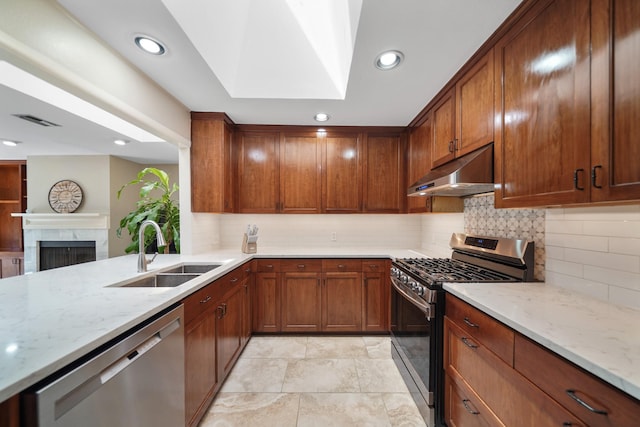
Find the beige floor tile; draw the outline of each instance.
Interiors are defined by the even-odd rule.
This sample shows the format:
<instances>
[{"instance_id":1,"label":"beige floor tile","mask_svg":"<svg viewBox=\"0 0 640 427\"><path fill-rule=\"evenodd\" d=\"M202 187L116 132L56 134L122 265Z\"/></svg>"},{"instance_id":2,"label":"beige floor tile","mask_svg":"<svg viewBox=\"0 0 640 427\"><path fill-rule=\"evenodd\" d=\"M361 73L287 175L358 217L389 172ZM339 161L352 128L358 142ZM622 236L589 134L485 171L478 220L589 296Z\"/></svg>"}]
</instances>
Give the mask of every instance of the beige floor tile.
<instances>
[{"instance_id":1,"label":"beige floor tile","mask_svg":"<svg viewBox=\"0 0 640 427\"><path fill-rule=\"evenodd\" d=\"M365 358L369 358L363 337L308 337L306 359L319 358L342 359Z\"/></svg>"},{"instance_id":2,"label":"beige floor tile","mask_svg":"<svg viewBox=\"0 0 640 427\"><path fill-rule=\"evenodd\" d=\"M388 393L403 392L408 393L408 390L393 360L389 359L356 359L355 362L361 389L362 392L381 392Z\"/></svg>"},{"instance_id":3,"label":"beige floor tile","mask_svg":"<svg viewBox=\"0 0 640 427\"><path fill-rule=\"evenodd\" d=\"M382 395L386 409L387 414L393 427L426 427L424 420L420 414L410 394L408 393L386 393Z\"/></svg>"},{"instance_id":4,"label":"beige floor tile","mask_svg":"<svg viewBox=\"0 0 640 427\"><path fill-rule=\"evenodd\" d=\"M242 355L243 358L304 358L306 353L307 343L307 337L294 336L290 337L276 336L255 336L250 340Z\"/></svg>"},{"instance_id":5,"label":"beige floor tile","mask_svg":"<svg viewBox=\"0 0 640 427\"><path fill-rule=\"evenodd\" d=\"M389 337L366 336L362 338L364 339L365 345L369 358L378 359L391 359L391 341Z\"/></svg>"},{"instance_id":6,"label":"beige floor tile","mask_svg":"<svg viewBox=\"0 0 640 427\"><path fill-rule=\"evenodd\" d=\"M387 427L391 425L386 413L383 400L381 394L345 393L309 393L301 395L300 400L298 422L297 427L354 427L358 426Z\"/></svg>"},{"instance_id":7,"label":"beige floor tile","mask_svg":"<svg viewBox=\"0 0 640 427\"><path fill-rule=\"evenodd\" d=\"M287 359L246 359L241 357L236 364L223 385L221 391L226 392L281 392L288 363Z\"/></svg>"},{"instance_id":8,"label":"beige floor tile","mask_svg":"<svg viewBox=\"0 0 640 427\"><path fill-rule=\"evenodd\" d=\"M283 392L359 392L360 390L354 359L294 359L289 361L282 389Z\"/></svg>"},{"instance_id":9,"label":"beige floor tile","mask_svg":"<svg viewBox=\"0 0 640 427\"><path fill-rule=\"evenodd\" d=\"M220 392L216 398L208 413L200 424L199 427L292 427L296 427L299 405L299 394L269 393L224 393Z\"/></svg>"}]
</instances>

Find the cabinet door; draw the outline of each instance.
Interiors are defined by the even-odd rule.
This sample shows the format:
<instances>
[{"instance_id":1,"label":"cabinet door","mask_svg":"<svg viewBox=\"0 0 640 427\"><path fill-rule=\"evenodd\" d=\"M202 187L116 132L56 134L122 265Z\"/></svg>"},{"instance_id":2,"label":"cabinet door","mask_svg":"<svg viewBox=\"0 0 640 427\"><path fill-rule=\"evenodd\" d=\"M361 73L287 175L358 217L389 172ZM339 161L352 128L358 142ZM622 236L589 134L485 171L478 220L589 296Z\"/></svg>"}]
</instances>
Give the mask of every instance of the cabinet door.
<instances>
[{"instance_id":1,"label":"cabinet door","mask_svg":"<svg viewBox=\"0 0 640 427\"><path fill-rule=\"evenodd\" d=\"M321 327L321 291L320 287L321 277L321 273L317 272L287 272L282 274L282 300L281 304L282 326L282 331L289 332L313 332L320 331Z\"/></svg>"},{"instance_id":2,"label":"cabinet door","mask_svg":"<svg viewBox=\"0 0 640 427\"><path fill-rule=\"evenodd\" d=\"M284 133L280 143L280 208L281 212L298 213L320 213L321 209L321 150L315 133L311 134L294 134Z\"/></svg>"},{"instance_id":3,"label":"cabinet door","mask_svg":"<svg viewBox=\"0 0 640 427\"><path fill-rule=\"evenodd\" d=\"M423 123L411 130L408 141L407 158L407 181L406 186L407 188L416 182L431 170L431 153L432 135L431 114L428 114ZM407 209L409 213L427 212L427 197L407 197Z\"/></svg>"},{"instance_id":4,"label":"cabinet door","mask_svg":"<svg viewBox=\"0 0 640 427\"><path fill-rule=\"evenodd\" d=\"M279 201L280 186L278 161L279 157L278 132L239 132L237 141L238 149L236 190L237 198L237 212L244 213L273 213L277 212Z\"/></svg>"},{"instance_id":5,"label":"cabinet door","mask_svg":"<svg viewBox=\"0 0 640 427\"><path fill-rule=\"evenodd\" d=\"M340 134L331 132L323 140L324 149L323 160L324 167L322 171L323 192L323 211L329 213L342 213L357 212L361 211L362 187L362 171L360 166L361 140L359 134Z\"/></svg>"},{"instance_id":6,"label":"cabinet door","mask_svg":"<svg viewBox=\"0 0 640 427\"><path fill-rule=\"evenodd\" d=\"M517 207L588 202L590 143L590 71L590 52L589 1L552 1L546 0L537 2L495 45L495 108L496 112L495 149L495 179L497 186L495 197L496 207Z\"/></svg>"},{"instance_id":7,"label":"cabinet door","mask_svg":"<svg viewBox=\"0 0 640 427\"><path fill-rule=\"evenodd\" d=\"M251 274L249 274L242 279L241 287L242 297L242 309L241 346L244 347L248 342L252 333L252 303L251 292L253 288L250 283L255 279Z\"/></svg>"},{"instance_id":8,"label":"cabinet door","mask_svg":"<svg viewBox=\"0 0 640 427\"><path fill-rule=\"evenodd\" d=\"M407 189L403 187L404 178L401 135L385 135L367 134L364 146L364 201L363 212L401 213Z\"/></svg>"},{"instance_id":9,"label":"cabinet door","mask_svg":"<svg viewBox=\"0 0 640 427\"><path fill-rule=\"evenodd\" d=\"M364 320L363 331L389 331L389 299L390 289L388 279L388 273L363 272L363 300L364 304L363 309L363 316Z\"/></svg>"},{"instance_id":10,"label":"cabinet door","mask_svg":"<svg viewBox=\"0 0 640 427\"><path fill-rule=\"evenodd\" d=\"M216 345L218 372L218 377L222 380L227 376L230 371L242 348L242 328L243 304L245 293L245 288L238 283L226 296L216 310L217 326Z\"/></svg>"},{"instance_id":11,"label":"cabinet door","mask_svg":"<svg viewBox=\"0 0 640 427\"><path fill-rule=\"evenodd\" d=\"M455 88L448 92L437 102L432 111L432 116L433 120L432 127L432 153L431 157L432 163L432 168L439 166L455 158Z\"/></svg>"},{"instance_id":12,"label":"cabinet door","mask_svg":"<svg viewBox=\"0 0 640 427\"><path fill-rule=\"evenodd\" d=\"M494 138L494 112L493 108L494 86L494 58L492 49L476 63L456 84L456 158L492 142Z\"/></svg>"},{"instance_id":13,"label":"cabinet door","mask_svg":"<svg viewBox=\"0 0 640 427\"><path fill-rule=\"evenodd\" d=\"M11 217L11 213L20 212L24 212L26 208L26 161L0 161L0 225L0 251L23 251L23 240L22 219L18 217Z\"/></svg>"},{"instance_id":14,"label":"cabinet door","mask_svg":"<svg viewBox=\"0 0 640 427\"><path fill-rule=\"evenodd\" d=\"M197 425L217 385L216 366L216 319L214 310L208 310L187 324L185 330L185 382L186 426Z\"/></svg>"},{"instance_id":15,"label":"cabinet door","mask_svg":"<svg viewBox=\"0 0 640 427\"><path fill-rule=\"evenodd\" d=\"M218 113L192 113L191 132L192 143L190 150L191 174L191 199L193 212L233 212L232 163L232 155L231 150L233 134L231 126L224 121L224 116Z\"/></svg>"},{"instance_id":16,"label":"cabinet door","mask_svg":"<svg viewBox=\"0 0 640 427\"><path fill-rule=\"evenodd\" d=\"M331 331L340 332L358 332L362 330L362 276L360 272L326 272L324 275L322 289L322 330L327 332Z\"/></svg>"},{"instance_id":17,"label":"cabinet door","mask_svg":"<svg viewBox=\"0 0 640 427\"><path fill-rule=\"evenodd\" d=\"M640 3L635 0L593 0L592 13L592 50L592 161L591 165L592 181L592 201L626 200L640 199L640 146L635 139L640 132L640 80L638 76L640 72Z\"/></svg>"},{"instance_id":18,"label":"cabinet door","mask_svg":"<svg viewBox=\"0 0 640 427\"><path fill-rule=\"evenodd\" d=\"M256 273L253 297L253 327L256 332L281 332L280 315L280 288L278 285L278 273L273 272L271 273Z\"/></svg>"}]
</instances>

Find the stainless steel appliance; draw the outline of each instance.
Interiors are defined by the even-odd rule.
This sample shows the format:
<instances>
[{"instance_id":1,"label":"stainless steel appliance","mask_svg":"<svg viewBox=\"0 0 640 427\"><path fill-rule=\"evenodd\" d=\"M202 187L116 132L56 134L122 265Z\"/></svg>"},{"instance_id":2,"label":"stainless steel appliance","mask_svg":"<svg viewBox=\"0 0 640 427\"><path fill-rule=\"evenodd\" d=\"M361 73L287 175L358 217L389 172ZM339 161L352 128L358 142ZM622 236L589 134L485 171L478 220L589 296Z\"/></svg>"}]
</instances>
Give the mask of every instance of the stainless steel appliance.
<instances>
[{"instance_id":1,"label":"stainless steel appliance","mask_svg":"<svg viewBox=\"0 0 640 427\"><path fill-rule=\"evenodd\" d=\"M159 315L68 368L61 373L36 385L24 394L26 425L42 427L68 427L91 426L101 427L134 426L173 427L185 424L184 359L184 342L183 307L181 305Z\"/></svg>"},{"instance_id":2,"label":"stainless steel appliance","mask_svg":"<svg viewBox=\"0 0 640 427\"><path fill-rule=\"evenodd\" d=\"M512 282L533 280L534 258L534 243L522 240L468 235L454 232L450 241L453 252L451 258L421 258L397 259L392 263L391 276L392 285L391 328L392 347L394 359L427 425L431 426L443 426L443 332L445 293L441 285L447 282Z\"/></svg>"}]
</instances>

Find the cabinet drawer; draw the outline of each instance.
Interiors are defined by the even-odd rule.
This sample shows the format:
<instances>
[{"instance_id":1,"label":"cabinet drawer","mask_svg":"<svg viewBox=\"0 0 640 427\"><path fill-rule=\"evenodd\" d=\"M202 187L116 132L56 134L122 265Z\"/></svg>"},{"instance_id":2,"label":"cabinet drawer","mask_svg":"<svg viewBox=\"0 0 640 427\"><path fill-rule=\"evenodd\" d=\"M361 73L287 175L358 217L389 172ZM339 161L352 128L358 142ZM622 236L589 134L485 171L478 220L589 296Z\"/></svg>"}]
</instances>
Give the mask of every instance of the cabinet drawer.
<instances>
[{"instance_id":1,"label":"cabinet drawer","mask_svg":"<svg viewBox=\"0 0 640 427\"><path fill-rule=\"evenodd\" d=\"M197 291L188 297L183 301L184 309L185 325L188 324L199 315L210 308L215 308L215 304L217 304L217 299L214 290L217 281L214 281L203 288Z\"/></svg>"},{"instance_id":2,"label":"cabinet drawer","mask_svg":"<svg viewBox=\"0 0 640 427\"><path fill-rule=\"evenodd\" d=\"M281 259L258 259L256 268L257 272L280 272Z\"/></svg>"},{"instance_id":3,"label":"cabinet drawer","mask_svg":"<svg viewBox=\"0 0 640 427\"><path fill-rule=\"evenodd\" d=\"M595 426L614 426L618 427L637 426L640 419L640 402L579 368L568 361L517 333L515 340L515 350L514 361L515 369L520 372L531 381L569 410L578 416L587 424ZM603 411L607 414L599 414L588 409L577 401L576 397L595 410ZM575 399L570 396L572 389Z\"/></svg>"},{"instance_id":4,"label":"cabinet drawer","mask_svg":"<svg viewBox=\"0 0 640 427\"><path fill-rule=\"evenodd\" d=\"M361 272L361 259L323 259L322 262L322 272Z\"/></svg>"},{"instance_id":5,"label":"cabinet drawer","mask_svg":"<svg viewBox=\"0 0 640 427\"><path fill-rule=\"evenodd\" d=\"M388 268L389 270L389 264L390 260L384 259L362 259L361 264L362 272L389 273Z\"/></svg>"},{"instance_id":6,"label":"cabinet drawer","mask_svg":"<svg viewBox=\"0 0 640 427\"><path fill-rule=\"evenodd\" d=\"M282 259L281 262L281 272L320 272L322 268L322 259Z\"/></svg>"},{"instance_id":7,"label":"cabinet drawer","mask_svg":"<svg viewBox=\"0 0 640 427\"><path fill-rule=\"evenodd\" d=\"M465 331L458 327L449 319L445 319L445 336L444 363L446 374L454 378L459 378L465 381L491 410L506 426L531 427L556 426L570 425L575 427L584 425L572 414L495 355L479 342L470 337Z\"/></svg>"},{"instance_id":8,"label":"cabinet drawer","mask_svg":"<svg viewBox=\"0 0 640 427\"><path fill-rule=\"evenodd\" d=\"M472 389L469 388L462 379L455 381L449 375L445 375L445 412L444 416L448 426L455 427L488 427L493 426L500 427L504 427L504 425L483 402Z\"/></svg>"},{"instance_id":9,"label":"cabinet drawer","mask_svg":"<svg viewBox=\"0 0 640 427\"><path fill-rule=\"evenodd\" d=\"M509 365L512 366L513 362L514 332L501 323L459 299L447 293L446 300L446 316L451 319L454 323L467 333L480 342Z\"/></svg>"}]
</instances>

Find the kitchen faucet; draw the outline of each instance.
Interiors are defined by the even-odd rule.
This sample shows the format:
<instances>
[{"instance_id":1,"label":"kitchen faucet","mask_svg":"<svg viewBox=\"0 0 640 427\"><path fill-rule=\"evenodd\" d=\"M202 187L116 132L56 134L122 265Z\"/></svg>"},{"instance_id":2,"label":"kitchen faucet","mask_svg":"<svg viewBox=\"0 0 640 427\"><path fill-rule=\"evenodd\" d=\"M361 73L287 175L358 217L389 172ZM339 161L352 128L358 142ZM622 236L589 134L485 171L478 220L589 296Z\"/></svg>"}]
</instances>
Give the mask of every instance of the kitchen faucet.
<instances>
[{"instance_id":1,"label":"kitchen faucet","mask_svg":"<svg viewBox=\"0 0 640 427\"><path fill-rule=\"evenodd\" d=\"M155 221L150 220L146 220L141 223L139 230L139 245L138 268L138 272L147 272L147 265L153 262L158 254L157 251L150 260L147 259L145 253L145 242L144 231L147 226L152 225L156 231L157 247L165 246L166 244L165 240L160 227Z\"/></svg>"}]
</instances>

